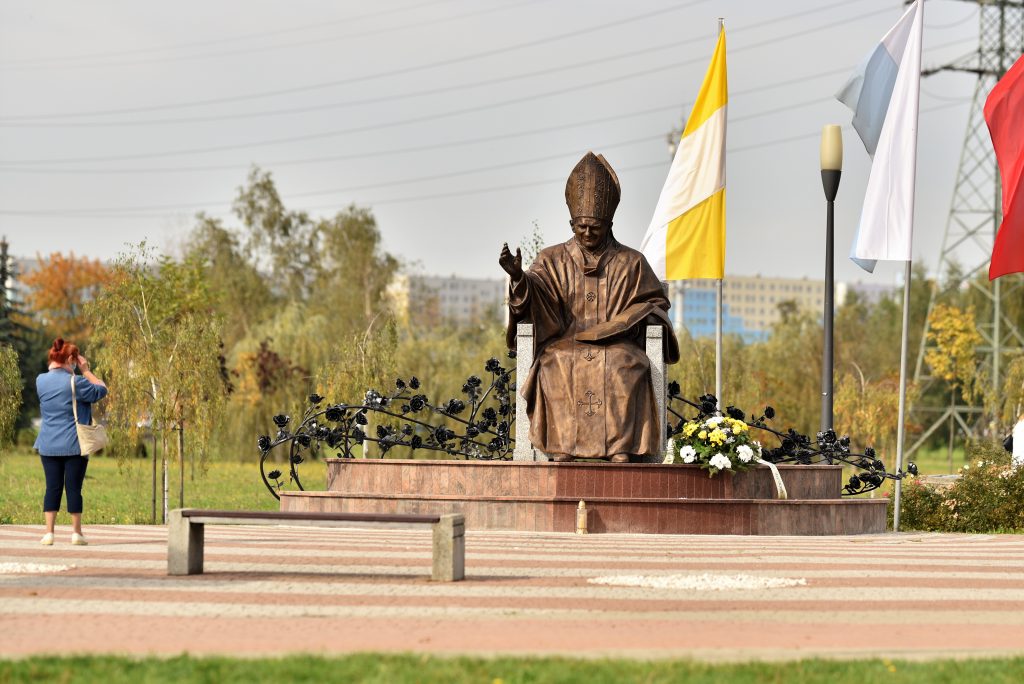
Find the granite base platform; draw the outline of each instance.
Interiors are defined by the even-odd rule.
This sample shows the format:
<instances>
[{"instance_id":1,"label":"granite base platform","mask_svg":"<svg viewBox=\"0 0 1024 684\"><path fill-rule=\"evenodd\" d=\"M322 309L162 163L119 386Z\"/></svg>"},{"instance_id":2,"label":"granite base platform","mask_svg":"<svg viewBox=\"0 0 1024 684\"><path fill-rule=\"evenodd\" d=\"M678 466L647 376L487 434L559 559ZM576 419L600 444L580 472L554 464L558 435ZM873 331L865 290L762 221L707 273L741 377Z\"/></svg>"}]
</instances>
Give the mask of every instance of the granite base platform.
<instances>
[{"instance_id":1,"label":"granite base platform","mask_svg":"<svg viewBox=\"0 0 1024 684\"><path fill-rule=\"evenodd\" d=\"M327 491L281 492L281 510L337 512L460 513L465 516L467 529L496 529L557 532L574 532L578 501L586 501L589 532L676 534L818 535L885 533L887 499L841 498L842 466L778 466L790 498L779 501L769 469L760 465L745 472L711 478L696 465L460 461L375 459L328 459Z\"/></svg>"}]
</instances>

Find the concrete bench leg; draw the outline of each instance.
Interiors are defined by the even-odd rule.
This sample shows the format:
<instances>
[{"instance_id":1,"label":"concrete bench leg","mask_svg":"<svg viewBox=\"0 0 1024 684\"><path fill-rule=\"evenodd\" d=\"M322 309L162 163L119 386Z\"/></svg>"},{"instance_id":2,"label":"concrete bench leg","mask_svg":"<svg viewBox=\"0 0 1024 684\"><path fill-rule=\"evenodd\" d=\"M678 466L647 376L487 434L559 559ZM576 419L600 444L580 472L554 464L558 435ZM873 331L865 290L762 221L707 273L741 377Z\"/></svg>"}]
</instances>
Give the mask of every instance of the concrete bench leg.
<instances>
[{"instance_id":1,"label":"concrete bench leg","mask_svg":"<svg viewBox=\"0 0 1024 684\"><path fill-rule=\"evenodd\" d=\"M169 512L168 529L168 575L182 575L203 574L204 524L193 524L189 519L182 516L180 510L173 510Z\"/></svg>"},{"instance_id":2,"label":"concrete bench leg","mask_svg":"<svg viewBox=\"0 0 1024 684\"><path fill-rule=\"evenodd\" d=\"M464 517L458 514L442 515L440 522L433 524L433 552L432 581L456 581L464 579L465 532Z\"/></svg>"}]
</instances>

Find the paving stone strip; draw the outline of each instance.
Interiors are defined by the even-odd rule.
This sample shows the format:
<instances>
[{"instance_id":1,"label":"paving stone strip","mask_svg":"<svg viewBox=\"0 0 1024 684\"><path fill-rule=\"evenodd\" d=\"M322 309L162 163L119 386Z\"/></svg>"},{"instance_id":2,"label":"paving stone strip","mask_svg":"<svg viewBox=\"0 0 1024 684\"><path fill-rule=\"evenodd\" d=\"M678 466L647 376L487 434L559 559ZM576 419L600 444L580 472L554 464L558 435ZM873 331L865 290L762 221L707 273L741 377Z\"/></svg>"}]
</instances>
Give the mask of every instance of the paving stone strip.
<instances>
[{"instance_id":1,"label":"paving stone strip","mask_svg":"<svg viewBox=\"0 0 1024 684\"><path fill-rule=\"evenodd\" d=\"M921 658L1024 653L1024 536L907 534L848 537L780 537L589 535L468 531L466 582L451 584L429 582L430 535L429 531L252 527L206 529L206 575L191 577L166 576L166 532L162 526L87 526L89 547L70 547L66 530L59 530L54 547L40 547L41 526L0 525L0 656L77 652L87 653L277 655L290 652L336 653L367 650L486 654L560 654L577 656L694 657L708 661L875 655ZM631 576L634 587L599 584ZM728 577L761 586L728 588ZM768 586L787 579L804 581L793 586Z\"/></svg>"}]
</instances>

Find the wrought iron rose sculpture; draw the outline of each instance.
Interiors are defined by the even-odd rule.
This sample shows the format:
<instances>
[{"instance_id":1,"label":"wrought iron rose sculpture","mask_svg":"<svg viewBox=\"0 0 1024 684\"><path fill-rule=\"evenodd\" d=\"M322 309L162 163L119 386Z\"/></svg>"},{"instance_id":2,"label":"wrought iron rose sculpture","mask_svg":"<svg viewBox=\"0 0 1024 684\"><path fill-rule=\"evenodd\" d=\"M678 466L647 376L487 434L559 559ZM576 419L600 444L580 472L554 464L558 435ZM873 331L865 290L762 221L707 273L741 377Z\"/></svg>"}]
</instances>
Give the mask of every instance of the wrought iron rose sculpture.
<instances>
[{"instance_id":1,"label":"wrought iron rose sculpture","mask_svg":"<svg viewBox=\"0 0 1024 684\"><path fill-rule=\"evenodd\" d=\"M390 394L368 389L361 403L324 404L325 399L317 394L308 396L309 405L293 430L291 418L282 414L272 418L277 430L275 436L261 435L257 441L261 479L276 499L280 490L290 486L303 490L298 468L310 454L352 459L354 447L375 442L382 458L395 447L438 452L465 459L510 460L514 446L514 369L506 369L496 357L486 361L483 377L471 375L462 386L462 397L435 404L421 389L418 378L397 379ZM895 480L918 473L915 465L909 462L906 472L889 473L870 446L861 453L851 451L849 436L838 437L833 430L818 433L814 440L791 429L781 433L766 424L776 416L773 408L767 406L759 417L748 420L742 411L729 405L725 413L731 421L743 421L750 430L762 431L766 439L774 436L780 444L775 448L761 447L760 457L773 463L810 464L846 464L859 470L844 487L843 495L861 494L878 488L886 479ZM718 415L716 397L707 394L694 401L681 397L679 383L673 382L668 386L669 440L682 433L687 423L704 422ZM287 446L287 476L269 459L274 449ZM696 416L685 417L686 409L696 409Z\"/></svg>"},{"instance_id":2,"label":"wrought iron rose sculpture","mask_svg":"<svg viewBox=\"0 0 1024 684\"><path fill-rule=\"evenodd\" d=\"M420 381L415 377L396 380L392 392L385 394L370 388L360 404L324 404L324 398L316 394L309 395L309 405L293 430L287 429L292 420L286 415L276 415L273 420L277 428L276 436L261 435L257 441L260 457L260 471L264 483L276 498L280 498L279 491L289 485L303 489L297 468L309 454L333 455L339 458L354 458L353 448L375 442L382 457L396 447L440 452L469 459L509 460L514 446L512 436L514 409L512 394L515 389L512 370L504 368L496 357L486 361L484 370L489 382L476 375L470 376L462 386L462 398L453 398L441 403L433 403L420 389ZM288 478L278 468L268 471L268 459L274 449L283 445L288 447ZM370 431L371 416L375 427Z\"/></svg>"}]
</instances>

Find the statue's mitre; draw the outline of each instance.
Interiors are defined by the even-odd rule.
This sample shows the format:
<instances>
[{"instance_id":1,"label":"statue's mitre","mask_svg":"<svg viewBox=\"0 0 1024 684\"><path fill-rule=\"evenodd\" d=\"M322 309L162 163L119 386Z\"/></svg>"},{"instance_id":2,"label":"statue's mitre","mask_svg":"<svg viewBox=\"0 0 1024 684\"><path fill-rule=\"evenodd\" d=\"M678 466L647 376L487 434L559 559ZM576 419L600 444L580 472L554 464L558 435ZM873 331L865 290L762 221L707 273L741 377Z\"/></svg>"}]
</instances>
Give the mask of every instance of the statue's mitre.
<instances>
[{"instance_id":1,"label":"statue's mitre","mask_svg":"<svg viewBox=\"0 0 1024 684\"><path fill-rule=\"evenodd\" d=\"M598 155L588 152L575 166L568 179L565 192L565 196L571 217L575 219L583 217L593 218L611 222L620 199L621 191L617 176L612 168L602 155Z\"/></svg>"}]
</instances>

